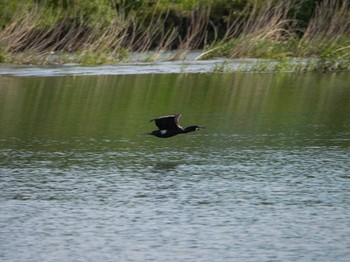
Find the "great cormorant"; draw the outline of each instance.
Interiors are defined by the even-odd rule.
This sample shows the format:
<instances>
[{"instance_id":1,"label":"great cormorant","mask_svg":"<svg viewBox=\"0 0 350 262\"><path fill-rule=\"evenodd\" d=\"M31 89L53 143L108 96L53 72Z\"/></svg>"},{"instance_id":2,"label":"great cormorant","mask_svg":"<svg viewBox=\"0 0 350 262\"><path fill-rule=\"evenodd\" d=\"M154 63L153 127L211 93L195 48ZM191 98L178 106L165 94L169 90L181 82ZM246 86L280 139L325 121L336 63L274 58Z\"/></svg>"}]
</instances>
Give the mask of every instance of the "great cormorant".
<instances>
[{"instance_id":1,"label":"great cormorant","mask_svg":"<svg viewBox=\"0 0 350 262\"><path fill-rule=\"evenodd\" d=\"M184 128L179 125L179 119L181 115L182 114L172 114L174 115L163 116L149 121L155 121L156 126L160 129L151 132L146 134L157 136L155 137L163 138L167 138L180 134L187 133L199 130L206 127L195 125Z\"/></svg>"}]
</instances>

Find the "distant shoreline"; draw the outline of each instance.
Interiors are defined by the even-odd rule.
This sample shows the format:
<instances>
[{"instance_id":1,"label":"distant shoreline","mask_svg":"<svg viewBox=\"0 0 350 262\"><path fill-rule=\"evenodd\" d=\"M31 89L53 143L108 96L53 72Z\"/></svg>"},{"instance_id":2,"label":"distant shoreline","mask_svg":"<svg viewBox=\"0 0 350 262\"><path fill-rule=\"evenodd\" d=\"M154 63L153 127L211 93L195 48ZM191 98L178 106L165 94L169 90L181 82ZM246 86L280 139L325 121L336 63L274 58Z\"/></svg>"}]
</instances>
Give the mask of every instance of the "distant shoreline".
<instances>
[{"instance_id":1,"label":"distant shoreline","mask_svg":"<svg viewBox=\"0 0 350 262\"><path fill-rule=\"evenodd\" d=\"M172 53L167 59L171 61L179 61L195 50L201 50L196 58L203 60L220 57L230 59L248 58L259 59L272 59L282 63L273 70L293 70L286 64L297 59L312 59L317 62L305 68L293 68L298 71L309 71L318 70L327 71L350 70L350 4L345 0L326 0L316 5L315 1L305 0L296 5L289 0L269 1L248 1L240 5L230 0L214 1L169 1L165 0L151 1L110 1L95 0L88 3L84 1L59 1L47 0L39 4L33 0L22 2L13 1L10 5L0 6L3 10L3 15L0 19L0 63L45 65L74 63L84 65L105 65L131 61L131 54L141 54L138 62L154 62L165 53Z\"/></svg>"}]
</instances>

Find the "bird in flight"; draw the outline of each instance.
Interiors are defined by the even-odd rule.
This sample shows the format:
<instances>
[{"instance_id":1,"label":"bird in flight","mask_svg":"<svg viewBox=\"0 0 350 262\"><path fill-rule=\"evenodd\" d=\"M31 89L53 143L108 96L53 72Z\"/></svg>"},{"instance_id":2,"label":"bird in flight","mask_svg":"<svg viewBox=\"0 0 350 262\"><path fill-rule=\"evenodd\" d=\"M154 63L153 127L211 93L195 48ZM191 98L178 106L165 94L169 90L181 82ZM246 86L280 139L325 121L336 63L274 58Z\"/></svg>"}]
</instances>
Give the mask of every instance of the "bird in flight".
<instances>
[{"instance_id":1,"label":"bird in flight","mask_svg":"<svg viewBox=\"0 0 350 262\"><path fill-rule=\"evenodd\" d=\"M155 123L159 130L152 131L152 132L146 134L157 136L155 137L163 138L167 138L180 134L187 133L200 130L201 129L206 127L195 125L184 128L179 125L179 119L181 115L182 114L171 114L173 115L164 116L150 120L151 123L151 121L155 121Z\"/></svg>"}]
</instances>

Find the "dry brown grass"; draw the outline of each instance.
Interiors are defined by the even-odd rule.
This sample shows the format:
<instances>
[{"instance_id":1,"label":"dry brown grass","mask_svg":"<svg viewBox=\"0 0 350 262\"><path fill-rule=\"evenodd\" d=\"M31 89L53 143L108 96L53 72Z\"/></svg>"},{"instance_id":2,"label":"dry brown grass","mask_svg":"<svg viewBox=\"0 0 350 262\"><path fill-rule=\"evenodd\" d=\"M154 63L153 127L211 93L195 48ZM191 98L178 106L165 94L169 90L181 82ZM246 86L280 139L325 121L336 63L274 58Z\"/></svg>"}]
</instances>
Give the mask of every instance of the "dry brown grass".
<instances>
[{"instance_id":1,"label":"dry brown grass","mask_svg":"<svg viewBox=\"0 0 350 262\"><path fill-rule=\"evenodd\" d=\"M0 29L0 61L27 63L75 62L90 63L112 63L126 58L127 51L146 52L150 50L155 50L156 56L167 50L177 49L177 53L174 58L180 58L187 52L207 45L209 47L199 58L209 55L216 55L230 57L263 57L274 58L282 56L338 55L340 57L350 57L349 39L350 35L350 10L347 0L325 0L321 2L301 39L297 38L296 20L289 18L288 13L292 7L292 0L275 1L266 0L263 6L256 4L252 6L247 5L240 15L229 15L227 20L225 33L219 39L217 26L210 19L211 10L209 6L196 8L186 13L185 20L187 26L181 28L175 24L169 26L171 18L170 10L160 13L155 10L150 14L138 16L131 12L127 13L122 9L115 10L108 23L99 23L91 18L81 15L77 12L73 16L58 8L50 11L51 23L42 23L47 19L48 13L39 5L35 5L28 9L18 10L11 21ZM72 57L56 55L54 59L52 53L74 53ZM208 29L214 34L209 40ZM3 60L4 54L8 58Z\"/></svg>"},{"instance_id":2,"label":"dry brown grass","mask_svg":"<svg viewBox=\"0 0 350 262\"><path fill-rule=\"evenodd\" d=\"M242 14L246 13L249 9L250 14L247 20L243 19L242 15L231 21L229 20L227 24L226 33L220 43L228 43L226 47L232 49L227 52L226 56L232 57L246 57L253 54L259 56L258 52L263 53L266 51L258 49L270 47L266 46L273 42L283 42L294 37L295 21L288 18L288 12L291 7L291 1L288 0L279 2L277 5L275 1L269 0L260 8L257 4L253 5L252 9L250 10L248 5ZM220 44L219 42L219 47L214 45L213 48L208 50L199 57L200 58L220 49Z\"/></svg>"},{"instance_id":3,"label":"dry brown grass","mask_svg":"<svg viewBox=\"0 0 350 262\"><path fill-rule=\"evenodd\" d=\"M55 52L76 52L74 59L88 55L110 54L112 60L115 59L115 54L122 50L126 50L140 52L145 52L150 50L154 50L159 54L166 50L170 50L175 46L183 53L189 50L198 48L201 43L205 42L209 20L210 9L206 8L199 8L191 12L187 31L184 37L180 36L179 28L175 27L169 28L165 27L169 12L164 15L155 12L150 16L139 17L132 15L126 15L122 10L118 10L113 17L108 26L96 23L92 26L86 18L79 20L74 20L69 16L62 16L61 10L56 10L57 14L50 14L57 19L51 26L42 26L41 22L46 18L42 8L38 5L26 11L19 10L11 22L6 25L0 32L0 52L20 56L23 63L29 63L31 60L37 63L44 63L49 60L44 57Z\"/></svg>"},{"instance_id":4,"label":"dry brown grass","mask_svg":"<svg viewBox=\"0 0 350 262\"><path fill-rule=\"evenodd\" d=\"M316 56L326 57L349 58L350 56L350 7L347 0L323 0L317 7L315 15L308 25L303 37L299 43L299 54L302 56L309 54Z\"/></svg>"}]
</instances>

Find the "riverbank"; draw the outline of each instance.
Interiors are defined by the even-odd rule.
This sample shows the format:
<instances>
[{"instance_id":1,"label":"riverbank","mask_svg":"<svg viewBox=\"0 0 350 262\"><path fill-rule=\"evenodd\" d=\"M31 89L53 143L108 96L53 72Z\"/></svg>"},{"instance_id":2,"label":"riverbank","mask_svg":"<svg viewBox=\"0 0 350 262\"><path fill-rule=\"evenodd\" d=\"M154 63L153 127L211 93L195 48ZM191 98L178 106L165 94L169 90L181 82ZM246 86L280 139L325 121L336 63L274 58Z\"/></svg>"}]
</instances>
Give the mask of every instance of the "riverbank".
<instances>
[{"instance_id":1,"label":"riverbank","mask_svg":"<svg viewBox=\"0 0 350 262\"><path fill-rule=\"evenodd\" d=\"M274 70L295 67L295 59L302 61L306 58L313 62L306 67L293 69L298 71L309 70L331 71L336 70L350 70L350 7L347 1L324 0L317 5L313 1L305 0L296 2L287 0L277 1L195 1L168 1L164 0L152 1L106 1L96 0L87 2L83 1L59 1L47 0L39 3L35 0L24 3L14 3L6 5L0 1L3 12L0 24L0 62L15 64L35 64L39 65L76 63L83 65L102 65L128 62L134 53L142 54L139 62L150 62L155 61L166 52L171 51L172 55L168 57L168 61L184 59L191 50L202 50L196 58L202 60L220 57L228 59L249 58L272 59L279 64ZM265 67L261 62L256 70L259 71Z\"/></svg>"},{"instance_id":2,"label":"riverbank","mask_svg":"<svg viewBox=\"0 0 350 262\"><path fill-rule=\"evenodd\" d=\"M216 58L201 60L195 59L202 53L191 51L181 60L175 60L169 61L168 58L174 56L173 52L166 52L157 57L156 61L139 61L152 54L145 54L145 57L138 54L131 53L130 62L120 62L109 65L83 65L75 63L39 65L0 64L0 76L63 76L112 75L169 74L199 74L222 73L231 73L235 72L242 73L264 73L287 72L314 72L341 71L350 71L350 64L348 60L341 61L337 60L304 59L288 58L276 60L268 59L258 59L244 58L238 59Z\"/></svg>"}]
</instances>

